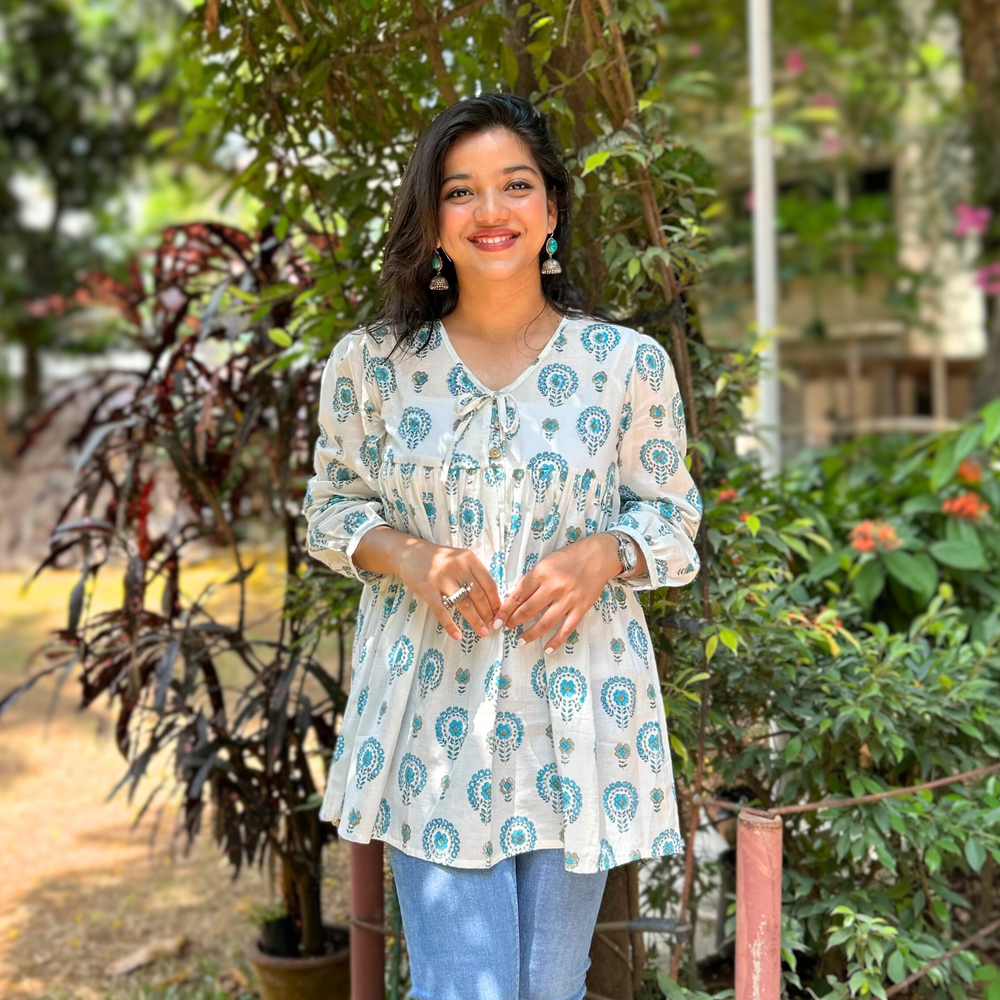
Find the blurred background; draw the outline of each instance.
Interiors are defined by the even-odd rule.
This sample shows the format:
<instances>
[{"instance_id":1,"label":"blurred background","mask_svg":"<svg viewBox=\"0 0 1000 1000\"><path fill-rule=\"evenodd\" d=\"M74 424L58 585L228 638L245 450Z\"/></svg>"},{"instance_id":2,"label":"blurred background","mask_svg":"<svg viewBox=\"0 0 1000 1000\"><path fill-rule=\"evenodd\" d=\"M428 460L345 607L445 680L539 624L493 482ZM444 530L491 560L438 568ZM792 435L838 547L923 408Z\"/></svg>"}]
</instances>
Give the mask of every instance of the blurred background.
<instances>
[{"instance_id":1,"label":"blurred background","mask_svg":"<svg viewBox=\"0 0 1000 1000\"><path fill-rule=\"evenodd\" d=\"M347 853L331 833L310 826L346 699L356 591L305 558L301 507L310 468L318 373L335 340L371 313L392 194L417 136L438 109L481 90L514 90L546 110L574 177L574 240L558 256L589 299L662 339L681 374L694 470L705 504L702 583L649 603L685 818L699 789L771 804L911 785L1000 760L1000 308L1000 17L992 0L831 0L777 5L771 20L777 259L777 327L756 330L747 12L742 2L679 0L0 0L0 698L0 852L0 994L10 998L255 996L260 985L242 950L257 926L288 918L307 954L319 921L346 920ZM786 831L786 991L798 995L877 995L937 960L904 995L1000 998L996 934L944 960L944 951L997 918L1000 786L992 778ZM647 934L621 996L710 995L732 986L731 835L724 814L696 814L695 875L673 857L641 867L642 911L692 916L696 935L681 949ZM765 345L778 358L780 475L763 476L757 426ZM397 997L407 984L405 949L388 937L386 989ZM135 971L115 976L112 964L142 952Z\"/></svg>"}]
</instances>

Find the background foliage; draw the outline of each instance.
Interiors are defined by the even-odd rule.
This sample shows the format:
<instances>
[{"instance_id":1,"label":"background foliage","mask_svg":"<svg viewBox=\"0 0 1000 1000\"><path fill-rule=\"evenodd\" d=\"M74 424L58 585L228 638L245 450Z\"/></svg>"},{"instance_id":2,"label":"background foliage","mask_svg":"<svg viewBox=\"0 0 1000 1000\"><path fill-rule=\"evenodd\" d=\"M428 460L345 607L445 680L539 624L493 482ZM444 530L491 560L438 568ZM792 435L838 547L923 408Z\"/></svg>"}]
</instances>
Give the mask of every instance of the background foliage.
<instances>
[{"instance_id":1,"label":"background foliage","mask_svg":"<svg viewBox=\"0 0 1000 1000\"><path fill-rule=\"evenodd\" d=\"M78 618L59 641L77 643L80 668L122 701L122 748L151 747L149 731L193 735L175 744L192 817L200 815L203 793L222 790L263 724L276 747L287 732L322 754L330 748L342 697L295 640L308 634L316 606L349 618L349 598L304 563L295 516L305 485L312 400L308 375L340 335L371 313L391 196L417 136L439 107L481 89L510 88L545 110L566 152L578 201L573 246L559 249L561 262L591 298L668 343L684 388L692 467L706 501L701 574L694 586L649 596L684 808L699 786L767 806L902 787L1000 759L1000 582L996 577L1000 412L988 405L956 432L922 440L872 440L802 456L773 484L736 447L763 342L710 346L701 337L698 312L709 295L718 309L750 274L745 204L717 188L715 164L744 161L747 133L742 4L625 0L318 3L314 0L208 0L187 18L175 70L162 89L138 105L160 153L218 171L220 147L238 149L226 190L255 200L260 237L229 233L225 249L185 245L197 256L199 285L167 267L110 293L135 311L154 310L145 388L156 400L146 411L94 410L107 437L87 455L78 493L96 512L114 496L109 524L60 528L60 536L89 553L95 538L112 540L130 556L131 588L116 621L144 652L137 684L100 642L79 642ZM993 779L786 821L786 981L792 991L875 996L995 916L1000 788ZM916 90L937 101L941 55L902 3L778 5L774 50L785 66L776 100L781 153L814 180L783 199L783 277L883 273L893 308L912 313L921 276L901 273L885 198L842 199L874 146L898 142L901 109ZM141 611L145 589L200 535L238 544L246 517L239 500L263 482L268 501L251 515L281 527L287 554L289 643L259 663L238 632L195 623L197 607ZM283 782L281 822L270 814L262 829L290 856L317 843L294 832L315 808L322 776L297 759L285 773L270 751L259 753L251 780ZM152 539L118 513L140 503L157 454L179 473L189 533ZM227 644L258 676L219 717L206 661ZM962 999L975 992L973 952L943 962L912 989ZM241 797L224 838L234 863L256 858ZM707 988L706 974L684 954L677 985L662 977L654 988L673 995ZM675 860L664 859L651 907L677 907ZM927 132L927 143L948 146L957 108ZM188 391L183 400L153 363L167 359ZM138 730L132 717L143 691L155 728ZM323 703L292 682L306 673L326 689ZM203 339L228 345L214 360L194 350ZM194 235L177 229L157 251L163 264L173 239ZM709 871L694 882L695 908ZM292 897L307 912L310 890Z\"/></svg>"}]
</instances>

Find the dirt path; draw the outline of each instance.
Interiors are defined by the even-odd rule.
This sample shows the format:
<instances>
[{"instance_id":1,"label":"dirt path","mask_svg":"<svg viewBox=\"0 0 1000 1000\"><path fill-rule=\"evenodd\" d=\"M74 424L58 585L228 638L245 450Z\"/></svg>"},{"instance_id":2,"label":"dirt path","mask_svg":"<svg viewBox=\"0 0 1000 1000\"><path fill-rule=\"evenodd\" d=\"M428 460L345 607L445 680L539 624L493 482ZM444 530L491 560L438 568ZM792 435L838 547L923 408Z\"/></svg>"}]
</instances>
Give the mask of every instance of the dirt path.
<instances>
[{"instance_id":1,"label":"dirt path","mask_svg":"<svg viewBox=\"0 0 1000 1000\"><path fill-rule=\"evenodd\" d=\"M4 876L0 880L0 995L7 1000L50 997L54 1000L135 1000L154 985L187 978L185 992L200 979L207 982L232 969L245 972L241 951L254 930L247 907L271 899L266 873L245 870L236 882L208 836L201 836L189 857L183 855L183 843L172 841L173 813L168 809L159 818L158 836L151 838L159 815L154 807L135 829L131 828L143 795L129 805L123 792L107 803L107 797L126 767L114 745L106 709L75 712L79 686L68 680L50 725L45 724L54 685L42 686L28 694L0 722L0 854ZM67 595L76 575L50 573L24 599L17 597L22 576L0 573L0 690L6 691L23 676L26 656L63 617ZM184 934L192 941L182 955L117 980L104 974L107 965L150 941ZM346 850L336 843L329 853L324 903L329 919L346 919ZM263 617L273 593L261 584L256 611ZM114 601L114 580L98 598ZM275 578L264 563L261 579Z\"/></svg>"}]
</instances>

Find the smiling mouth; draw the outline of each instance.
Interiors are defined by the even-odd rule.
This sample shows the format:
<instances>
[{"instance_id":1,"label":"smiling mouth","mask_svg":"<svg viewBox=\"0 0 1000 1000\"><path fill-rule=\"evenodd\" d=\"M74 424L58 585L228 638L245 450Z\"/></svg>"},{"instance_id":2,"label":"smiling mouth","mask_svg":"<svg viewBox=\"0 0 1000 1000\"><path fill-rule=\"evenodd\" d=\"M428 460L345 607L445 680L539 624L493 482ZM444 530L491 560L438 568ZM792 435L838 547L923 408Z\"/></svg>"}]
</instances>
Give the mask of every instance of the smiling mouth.
<instances>
[{"instance_id":1,"label":"smiling mouth","mask_svg":"<svg viewBox=\"0 0 1000 1000\"><path fill-rule=\"evenodd\" d=\"M489 248L498 247L503 248L512 245L520 234L508 234L501 237L474 237L470 238L470 242L477 246Z\"/></svg>"}]
</instances>

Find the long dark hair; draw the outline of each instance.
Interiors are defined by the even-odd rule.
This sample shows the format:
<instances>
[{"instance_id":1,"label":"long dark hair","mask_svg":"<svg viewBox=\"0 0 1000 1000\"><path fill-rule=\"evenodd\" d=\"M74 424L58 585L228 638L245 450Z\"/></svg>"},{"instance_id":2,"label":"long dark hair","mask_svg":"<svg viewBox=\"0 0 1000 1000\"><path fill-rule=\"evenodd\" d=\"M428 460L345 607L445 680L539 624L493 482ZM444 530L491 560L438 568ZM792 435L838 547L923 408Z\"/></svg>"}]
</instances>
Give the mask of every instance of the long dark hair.
<instances>
[{"instance_id":1,"label":"long dark hair","mask_svg":"<svg viewBox=\"0 0 1000 1000\"><path fill-rule=\"evenodd\" d=\"M382 292L376 314L364 325L370 333L385 328L395 337L397 346L420 347L430 337L430 323L449 314L458 303L458 281L453 262L445 255L441 272L450 282L447 291L434 292L429 289L438 228L438 204L446 155L454 142L463 137L498 128L508 129L527 145L544 179L547 196L555 200L558 216L555 235L564 271L542 277L542 292L549 305L561 315L609 317L596 310L583 311L583 294L567 278L571 235L570 175L558 153L547 118L530 102L511 93L487 92L459 101L437 114L420 136L405 169L396 194L385 243L379 285ZM539 255L539 264L548 257L543 247Z\"/></svg>"}]
</instances>

